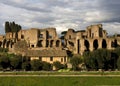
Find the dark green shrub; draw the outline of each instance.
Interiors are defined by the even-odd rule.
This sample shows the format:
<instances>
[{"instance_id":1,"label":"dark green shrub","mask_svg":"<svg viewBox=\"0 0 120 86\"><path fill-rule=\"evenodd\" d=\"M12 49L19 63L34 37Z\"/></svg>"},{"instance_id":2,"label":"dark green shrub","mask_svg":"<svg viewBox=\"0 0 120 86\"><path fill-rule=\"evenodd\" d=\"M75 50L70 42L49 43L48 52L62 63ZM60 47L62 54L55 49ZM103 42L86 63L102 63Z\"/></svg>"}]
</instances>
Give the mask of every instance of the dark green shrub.
<instances>
[{"instance_id":1,"label":"dark green shrub","mask_svg":"<svg viewBox=\"0 0 120 86\"><path fill-rule=\"evenodd\" d=\"M38 60L33 60L30 62L31 66L31 67L33 71L37 71L42 70L42 66L43 66L42 62Z\"/></svg>"}]
</instances>

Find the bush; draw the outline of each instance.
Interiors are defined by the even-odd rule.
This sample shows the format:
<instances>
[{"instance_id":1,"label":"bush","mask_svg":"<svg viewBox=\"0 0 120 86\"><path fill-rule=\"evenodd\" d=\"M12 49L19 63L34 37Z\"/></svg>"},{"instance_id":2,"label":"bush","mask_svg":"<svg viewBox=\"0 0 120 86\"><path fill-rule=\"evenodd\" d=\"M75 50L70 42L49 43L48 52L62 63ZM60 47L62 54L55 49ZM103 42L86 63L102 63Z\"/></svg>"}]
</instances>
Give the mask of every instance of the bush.
<instances>
[{"instance_id":1,"label":"bush","mask_svg":"<svg viewBox=\"0 0 120 86\"><path fill-rule=\"evenodd\" d=\"M83 55L84 59L84 63L85 63L87 69L90 70L99 70L97 69L107 70L112 69L112 70L116 69L117 58L118 58L117 54L116 54L114 50L114 52L106 49L97 49L99 50L95 50L91 52L85 52Z\"/></svg>"},{"instance_id":2,"label":"bush","mask_svg":"<svg viewBox=\"0 0 120 86\"><path fill-rule=\"evenodd\" d=\"M14 69L21 69L22 63L22 56L20 55L16 55L10 58L10 64L13 70Z\"/></svg>"},{"instance_id":3,"label":"bush","mask_svg":"<svg viewBox=\"0 0 120 86\"><path fill-rule=\"evenodd\" d=\"M0 66L4 69L8 68L10 66L10 62L8 57L3 55L3 56L0 57Z\"/></svg>"},{"instance_id":4,"label":"bush","mask_svg":"<svg viewBox=\"0 0 120 86\"><path fill-rule=\"evenodd\" d=\"M55 66L56 70L63 69L64 67L65 66L58 61L54 62L53 61L53 66Z\"/></svg>"},{"instance_id":5,"label":"bush","mask_svg":"<svg viewBox=\"0 0 120 86\"><path fill-rule=\"evenodd\" d=\"M42 70L42 66L43 66L42 62L38 60L32 60L31 63L31 67L33 71L37 71Z\"/></svg>"},{"instance_id":6,"label":"bush","mask_svg":"<svg viewBox=\"0 0 120 86\"><path fill-rule=\"evenodd\" d=\"M0 46L0 52L8 52L8 48L1 48Z\"/></svg>"},{"instance_id":7,"label":"bush","mask_svg":"<svg viewBox=\"0 0 120 86\"><path fill-rule=\"evenodd\" d=\"M42 62L43 64L43 65L42 69L46 71L48 71L52 70L52 65L50 63L46 62Z\"/></svg>"},{"instance_id":8,"label":"bush","mask_svg":"<svg viewBox=\"0 0 120 86\"><path fill-rule=\"evenodd\" d=\"M32 70L31 69L31 67L30 62L26 61L27 62L23 62L22 65L22 69L26 71Z\"/></svg>"},{"instance_id":9,"label":"bush","mask_svg":"<svg viewBox=\"0 0 120 86\"><path fill-rule=\"evenodd\" d=\"M72 64L72 69L75 70L79 70L80 68L79 67L79 63L80 65L82 63L82 59L79 57L73 57L70 59L70 63Z\"/></svg>"}]
</instances>

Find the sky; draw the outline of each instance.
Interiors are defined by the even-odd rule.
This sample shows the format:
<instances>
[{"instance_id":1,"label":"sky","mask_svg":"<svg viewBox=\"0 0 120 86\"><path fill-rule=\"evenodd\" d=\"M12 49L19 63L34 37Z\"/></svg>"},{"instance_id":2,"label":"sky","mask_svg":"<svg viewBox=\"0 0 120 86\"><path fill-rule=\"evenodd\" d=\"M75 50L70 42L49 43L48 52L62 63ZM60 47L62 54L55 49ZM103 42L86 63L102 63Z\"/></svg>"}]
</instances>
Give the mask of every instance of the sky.
<instances>
[{"instance_id":1,"label":"sky","mask_svg":"<svg viewBox=\"0 0 120 86\"><path fill-rule=\"evenodd\" d=\"M22 26L22 29L37 28L55 27L58 33L62 32L60 31L65 31L69 28L72 28L76 30L85 30L87 26L97 24L103 24L103 29L106 30L107 30L108 34L113 34L117 33L120 34L120 0L0 0L0 34L4 34L4 25L5 21L14 22Z\"/></svg>"}]
</instances>

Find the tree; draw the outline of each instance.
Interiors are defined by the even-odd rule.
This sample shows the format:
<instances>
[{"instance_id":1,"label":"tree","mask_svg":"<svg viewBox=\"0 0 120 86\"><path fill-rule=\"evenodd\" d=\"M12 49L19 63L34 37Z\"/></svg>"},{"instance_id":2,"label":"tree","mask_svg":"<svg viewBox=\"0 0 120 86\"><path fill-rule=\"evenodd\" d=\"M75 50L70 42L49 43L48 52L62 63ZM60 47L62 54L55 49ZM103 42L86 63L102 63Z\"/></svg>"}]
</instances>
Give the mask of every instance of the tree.
<instances>
[{"instance_id":1,"label":"tree","mask_svg":"<svg viewBox=\"0 0 120 86\"><path fill-rule=\"evenodd\" d=\"M72 64L72 69L75 70L79 70L80 69L79 66L82 62L82 59L79 57L73 57L70 59L70 63Z\"/></svg>"},{"instance_id":2,"label":"tree","mask_svg":"<svg viewBox=\"0 0 120 86\"><path fill-rule=\"evenodd\" d=\"M53 61L53 66L54 66L56 70L63 69L64 68L63 63L62 65L59 61L55 61L54 63Z\"/></svg>"},{"instance_id":3,"label":"tree","mask_svg":"<svg viewBox=\"0 0 120 86\"><path fill-rule=\"evenodd\" d=\"M8 48L4 48L0 47L0 52L8 52Z\"/></svg>"},{"instance_id":4,"label":"tree","mask_svg":"<svg viewBox=\"0 0 120 86\"><path fill-rule=\"evenodd\" d=\"M68 31L62 31L61 34L61 39L65 40L64 39L64 37L67 32Z\"/></svg>"},{"instance_id":5,"label":"tree","mask_svg":"<svg viewBox=\"0 0 120 86\"><path fill-rule=\"evenodd\" d=\"M116 59L112 56L111 51L110 51L106 49L100 49L96 50L92 51L94 52L84 53L83 55L85 64L88 69L93 69L91 70L96 69L94 70L103 69L108 70L109 69L113 69L114 68L114 64L113 66L115 60Z\"/></svg>"},{"instance_id":6,"label":"tree","mask_svg":"<svg viewBox=\"0 0 120 86\"><path fill-rule=\"evenodd\" d=\"M48 71L52 70L52 65L50 63L46 62L42 62L43 66L42 69L46 71Z\"/></svg>"},{"instance_id":7,"label":"tree","mask_svg":"<svg viewBox=\"0 0 120 86\"><path fill-rule=\"evenodd\" d=\"M88 52L84 52L83 54L84 60L85 65L88 70L97 70L98 68L98 64L96 58L94 57L92 52L86 51Z\"/></svg>"},{"instance_id":8,"label":"tree","mask_svg":"<svg viewBox=\"0 0 120 86\"><path fill-rule=\"evenodd\" d=\"M11 30L8 20L7 22L6 20L5 25L5 33L12 31Z\"/></svg>"},{"instance_id":9,"label":"tree","mask_svg":"<svg viewBox=\"0 0 120 86\"><path fill-rule=\"evenodd\" d=\"M120 47L116 48L115 47L114 53L116 53L119 58L120 54Z\"/></svg>"},{"instance_id":10,"label":"tree","mask_svg":"<svg viewBox=\"0 0 120 86\"><path fill-rule=\"evenodd\" d=\"M5 55L1 55L3 56L0 56L0 66L4 69L8 68L10 64L9 58Z\"/></svg>"},{"instance_id":11,"label":"tree","mask_svg":"<svg viewBox=\"0 0 120 86\"><path fill-rule=\"evenodd\" d=\"M21 26L17 24L14 23L16 22L10 22L6 21L5 24L5 33L10 32L19 32L17 31L21 30Z\"/></svg>"},{"instance_id":12,"label":"tree","mask_svg":"<svg viewBox=\"0 0 120 86\"><path fill-rule=\"evenodd\" d=\"M120 69L120 56L117 61L117 67L119 71Z\"/></svg>"},{"instance_id":13,"label":"tree","mask_svg":"<svg viewBox=\"0 0 120 86\"><path fill-rule=\"evenodd\" d=\"M114 56L116 59L114 61L114 65L117 66L118 70L120 70L120 47L118 47L112 52L114 52Z\"/></svg>"},{"instance_id":14,"label":"tree","mask_svg":"<svg viewBox=\"0 0 120 86\"><path fill-rule=\"evenodd\" d=\"M42 70L42 67L43 65L41 61L34 59L36 60L32 60L31 62L31 66L32 70L36 71L41 70Z\"/></svg>"},{"instance_id":15,"label":"tree","mask_svg":"<svg viewBox=\"0 0 120 86\"><path fill-rule=\"evenodd\" d=\"M22 70L23 68L26 72L27 71L31 70L31 67L30 62L26 61L27 62L23 62L22 65Z\"/></svg>"},{"instance_id":16,"label":"tree","mask_svg":"<svg viewBox=\"0 0 120 86\"><path fill-rule=\"evenodd\" d=\"M110 65L111 56L111 52L109 50L105 49L97 49L99 50L95 50L93 53L93 54L96 59L98 64L98 68L101 69L105 69L106 70L111 69L111 63Z\"/></svg>"},{"instance_id":17,"label":"tree","mask_svg":"<svg viewBox=\"0 0 120 86\"><path fill-rule=\"evenodd\" d=\"M20 55L16 55L10 58L10 64L13 70L14 69L21 69L22 63L22 56Z\"/></svg>"}]
</instances>

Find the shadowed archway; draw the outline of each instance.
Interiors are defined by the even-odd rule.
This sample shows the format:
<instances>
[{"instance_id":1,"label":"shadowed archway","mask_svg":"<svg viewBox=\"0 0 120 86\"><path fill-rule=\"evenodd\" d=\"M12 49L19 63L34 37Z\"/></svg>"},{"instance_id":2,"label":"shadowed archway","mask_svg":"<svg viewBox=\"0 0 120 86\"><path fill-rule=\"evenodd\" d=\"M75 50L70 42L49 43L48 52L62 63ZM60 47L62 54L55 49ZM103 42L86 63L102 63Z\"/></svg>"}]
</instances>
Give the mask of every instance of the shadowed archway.
<instances>
[{"instance_id":1,"label":"shadowed archway","mask_svg":"<svg viewBox=\"0 0 120 86\"><path fill-rule=\"evenodd\" d=\"M56 43L56 47L59 47L60 45L60 40L57 40Z\"/></svg>"},{"instance_id":2,"label":"shadowed archway","mask_svg":"<svg viewBox=\"0 0 120 86\"><path fill-rule=\"evenodd\" d=\"M37 44L38 47L43 47L42 43L43 41L44 40L39 40Z\"/></svg>"},{"instance_id":3,"label":"shadowed archway","mask_svg":"<svg viewBox=\"0 0 120 86\"><path fill-rule=\"evenodd\" d=\"M96 38L93 42L93 46L94 50L98 49L98 40Z\"/></svg>"},{"instance_id":4,"label":"shadowed archway","mask_svg":"<svg viewBox=\"0 0 120 86\"><path fill-rule=\"evenodd\" d=\"M6 43L6 47L9 48L10 44L10 41L7 41Z\"/></svg>"},{"instance_id":5,"label":"shadowed archway","mask_svg":"<svg viewBox=\"0 0 120 86\"><path fill-rule=\"evenodd\" d=\"M54 40L51 40L50 43L50 47L53 47Z\"/></svg>"},{"instance_id":6,"label":"shadowed archway","mask_svg":"<svg viewBox=\"0 0 120 86\"><path fill-rule=\"evenodd\" d=\"M107 48L107 44L105 39L103 39L102 42L102 48Z\"/></svg>"},{"instance_id":7,"label":"shadowed archway","mask_svg":"<svg viewBox=\"0 0 120 86\"><path fill-rule=\"evenodd\" d=\"M115 40L111 42L111 47L115 47L114 48L118 47L118 44L116 38Z\"/></svg>"},{"instance_id":8,"label":"shadowed archway","mask_svg":"<svg viewBox=\"0 0 120 86\"><path fill-rule=\"evenodd\" d=\"M0 40L0 47L2 47L2 42Z\"/></svg>"},{"instance_id":9,"label":"shadowed archway","mask_svg":"<svg viewBox=\"0 0 120 86\"><path fill-rule=\"evenodd\" d=\"M90 45L88 40L86 40L85 39L84 44L86 48L85 51L89 51L89 49Z\"/></svg>"}]
</instances>

